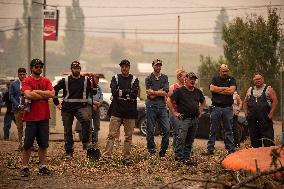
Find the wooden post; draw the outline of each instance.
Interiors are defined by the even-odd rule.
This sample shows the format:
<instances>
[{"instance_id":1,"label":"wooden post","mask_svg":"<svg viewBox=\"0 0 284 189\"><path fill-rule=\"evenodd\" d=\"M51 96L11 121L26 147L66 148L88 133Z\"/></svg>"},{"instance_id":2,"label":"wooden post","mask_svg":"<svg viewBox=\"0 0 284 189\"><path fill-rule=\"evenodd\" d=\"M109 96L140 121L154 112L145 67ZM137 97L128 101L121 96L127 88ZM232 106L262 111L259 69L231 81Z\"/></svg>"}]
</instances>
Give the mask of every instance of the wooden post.
<instances>
[{"instance_id":1,"label":"wooden post","mask_svg":"<svg viewBox=\"0 0 284 189\"><path fill-rule=\"evenodd\" d=\"M181 68L180 67L179 57L179 53L180 49L179 50L180 40L180 36L179 38L180 30L180 16L178 16L177 29L177 52L176 59L177 69Z\"/></svg>"}]
</instances>

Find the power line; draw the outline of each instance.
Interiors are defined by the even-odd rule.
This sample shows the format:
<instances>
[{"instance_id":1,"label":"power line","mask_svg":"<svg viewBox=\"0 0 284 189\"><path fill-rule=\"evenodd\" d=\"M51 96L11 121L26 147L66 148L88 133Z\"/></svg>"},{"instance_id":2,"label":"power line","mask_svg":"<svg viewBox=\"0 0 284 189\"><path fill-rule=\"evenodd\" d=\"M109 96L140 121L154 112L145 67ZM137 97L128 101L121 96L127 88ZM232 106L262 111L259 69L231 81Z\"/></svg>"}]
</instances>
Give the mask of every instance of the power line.
<instances>
[{"instance_id":1,"label":"power line","mask_svg":"<svg viewBox=\"0 0 284 189\"><path fill-rule=\"evenodd\" d=\"M46 6L57 7L72 7L91 8L112 9L192 9L199 8L199 9L208 8L249 8L247 7L254 8L271 6L284 6L283 4L269 5L256 5L238 6L106 6L88 5L80 5L76 6L66 5L56 5L46 4ZM9 5L9 4L14 5L23 5L25 4L21 3L3 2L0 2L0 4L4 4ZM37 1L32 1L33 4L42 5L43 5L43 3L35 2Z\"/></svg>"},{"instance_id":2,"label":"power line","mask_svg":"<svg viewBox=\"0 0 284 189\"><path fill-rule=\"evenodd\" d=\"M178 29L174 28L123 28L99 27L84 27L84 29L88 29L103 30L111 30L128 31L146 31L175 31ZM183 30L185 31L190 30L188 31L194 30L192 31L201 30L215 30L215 28L182 28L179 30ZM77 27L72 27L68 26L70 27L60 27L58 28L75 29L82 29ZM40 24L34 24L34 23L31 25L38 26L43 26Z\"/></svg>"},{"instance_id":3,"label":"power line","mask_svg":"<svg viewBox=\"0 0 284 189\"><path fill-rule=\"evenodd\" d=\"M115 15L107 15L89 16L77 17L75 18L82 19L101 18L105 18L124 17L135 17L148 16L152 16L171 15L186 14L203 13L214 12L218 12L222 9L213 9L211 10L207 10L189 11L171 12L157 13L153 13L135 14ZM225 10L228 11L232 11L250 9L254 8L273 7L284 7L284 5L268 5L270 6L265 5L265 6L246 7L240 8L229 8ZM6 17L1 17L0 19L16 19L18 18ZM31 18L34 19L43 19L41 18ZM67 17L59 17L62 18L69 18Z\"/></svg>"},{"instance_id":4,"label":"power line","mask_svg":"<svg viewBox=\"0 0 284 189\"><path fill-rule=\"evenodd\" d=\"M117 34L120 34L123 32L119 31L110 31L104 30L106 31L98 30L92 30L78 29L60 28L58 30L66 31L79 32L97 33ZM124 31L123 33L130 34L160 34L162 35L175 34L176 36L176 32L153 32L129 31ZM220 33L222 32L214 31L200 31L196 32L180 32L180 34L209 34L216 33ZM42 27L32 27L35 28L41 28L42 30Z\"/></svg>"}]
</instances>

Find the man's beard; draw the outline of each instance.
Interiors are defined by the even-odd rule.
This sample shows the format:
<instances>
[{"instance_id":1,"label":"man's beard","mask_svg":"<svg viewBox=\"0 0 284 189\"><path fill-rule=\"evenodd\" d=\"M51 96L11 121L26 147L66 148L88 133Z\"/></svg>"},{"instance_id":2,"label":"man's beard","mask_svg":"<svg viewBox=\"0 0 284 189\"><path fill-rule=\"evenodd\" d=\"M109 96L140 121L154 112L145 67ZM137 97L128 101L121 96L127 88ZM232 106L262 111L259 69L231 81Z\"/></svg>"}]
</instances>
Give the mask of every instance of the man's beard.
<instances>
[{"instance_id":1,"label":"man's beard","mask_svg":"<svg viewBox=\"0 0 284 189\"><path fill-rule=\"evenodd\" d=\"M78 71L72 71L72 75L76 77L78 77L80 74L80 72Z\"/></svg>"},{"instance_id":2,"label":"man's beard","mask_svg":"<svg viewBox=\"0 0 284 189\"><path fill-rule=\"evenodd\" d=\"M41 75L42 71L40 70L36 70L38 71L32 71L34 75L39 76Z\"/></svg>"}]
</instances>

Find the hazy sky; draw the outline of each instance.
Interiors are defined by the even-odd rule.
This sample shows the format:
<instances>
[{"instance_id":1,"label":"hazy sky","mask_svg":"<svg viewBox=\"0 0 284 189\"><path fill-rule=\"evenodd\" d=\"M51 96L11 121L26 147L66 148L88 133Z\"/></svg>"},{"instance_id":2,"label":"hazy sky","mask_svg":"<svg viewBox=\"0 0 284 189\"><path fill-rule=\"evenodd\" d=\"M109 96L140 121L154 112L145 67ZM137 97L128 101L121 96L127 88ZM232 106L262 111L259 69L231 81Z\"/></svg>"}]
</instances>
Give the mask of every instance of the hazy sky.
<instances>
[{"instance_id":1,"label":"hazy sky","mask_svg":"<svg viewBox=\"0 0 284 189\"><path fill-rule=\"evenodd\" d=\"M244 17L249 14L253 13L266 16L267 10L265 7L254 7L256 6L267 5L271 3L273 5L283 5L278 8L282 9L280 13L282 18L284 18L284 4L283 0L194 0L81 0L80 3L84 11L85 19L85 29L74 26L75 30L85 30L86 35L105 36L121 36L121 31L124 29L127 38L141 38L157 40L164 40L172 42L176 41L177 16L180 15L180 25L181 33L180 38L181 42L188 42L209 45L213 45L213 34L216 18L220 12L220 7L225 7L230 20L238 16ZM22 0L0 0L0 13L0 18L11 17L17 17L21 18L23 10ZM60 12L60 28L64 28L66 19L65 10L65 6L70 6L73 0L46 0L47 4L52 5L57 5ZM4 29L13 28L15 19L0 19L0 29ZM15 4L1 4L9 2ZM105 32L115 32L110 34ZM163 34L154 34L156 33L165 33ZM62 30L58 31L62 34Z\"/></svg>"}]
</instances>

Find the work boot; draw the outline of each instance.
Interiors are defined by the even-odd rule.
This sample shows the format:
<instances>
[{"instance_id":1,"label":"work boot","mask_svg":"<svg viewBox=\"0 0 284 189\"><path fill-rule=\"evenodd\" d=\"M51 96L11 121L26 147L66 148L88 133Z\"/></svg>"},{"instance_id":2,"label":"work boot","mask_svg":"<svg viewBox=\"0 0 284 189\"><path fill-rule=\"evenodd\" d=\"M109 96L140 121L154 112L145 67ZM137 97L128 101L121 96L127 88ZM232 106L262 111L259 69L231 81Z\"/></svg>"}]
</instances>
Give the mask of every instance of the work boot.
<instances>
[{"instance_id":1,"label":"work boot","mask_svg":"<svg viewBox=\"0 0 284 189\"><path fill-rule=\"evenodd\" d=\"M21 175L21 177L28 177L29 175L29 169L30 168L26 167L22 169L20 173Z\"/></svg>"}]
</instances>

